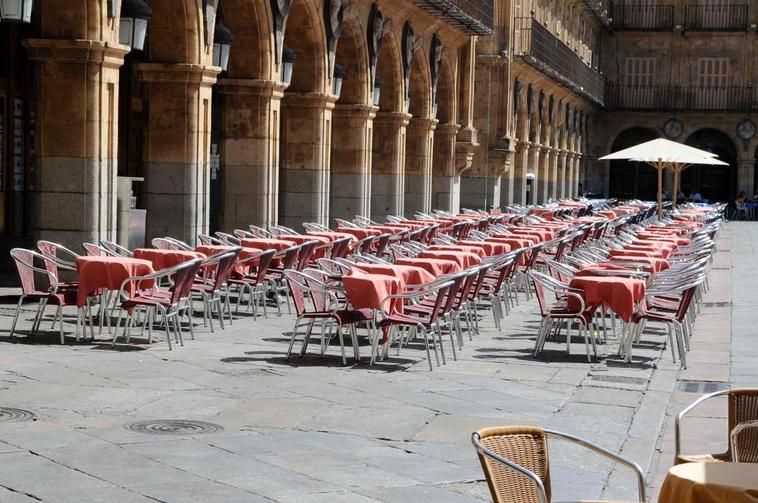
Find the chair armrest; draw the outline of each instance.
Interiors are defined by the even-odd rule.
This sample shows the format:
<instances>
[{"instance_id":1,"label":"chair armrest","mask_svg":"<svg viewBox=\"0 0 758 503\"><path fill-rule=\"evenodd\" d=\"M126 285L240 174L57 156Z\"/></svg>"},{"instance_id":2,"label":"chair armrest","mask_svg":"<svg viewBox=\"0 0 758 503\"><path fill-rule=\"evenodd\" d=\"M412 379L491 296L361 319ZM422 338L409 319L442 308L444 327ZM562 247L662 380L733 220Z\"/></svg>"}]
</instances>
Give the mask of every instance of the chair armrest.
<instances>
[{"instance_id":1,"label":"chair armrest","mask_svg":"<svg viewBox=\"0 0 758 503\"><path fill-rule=\"evenodd\" d=\"M726 395L731 391L729 390L722 390L702 396L686 407L675 417L675 457L678 458L681 453L681 444L680 423L684 416L690 412L696 407L706 400L716 397Z\"/></svg>"},{"instance_id":2,"label":"chair armrest","mask_svg":"<svg viewBox=\"0 0 758 503\"><path fill-rule=\"evenodd\" d=\"M731 454L732 458L732 462L739 462L738 449L736 443L736 438L744 429L754 428L758 429L758 420L754 420L750 421L747 421L737 424L732 430L729 437Z\"/></svg>"},{"instance_id":3,"label":"chair armrest","mask_svg":"<svg viewBox=\"0 0 758 503\"><path fill-rule=\"evenodd\" d=\"M638 464L615 453L579 437L565 433L549 430L543 430L546 435L570 442L593 451L629 468L634 472L637 478L638 486L638 501L644 503L646 500L644 474L642 470Z\"/></svg>"}]
</instances>

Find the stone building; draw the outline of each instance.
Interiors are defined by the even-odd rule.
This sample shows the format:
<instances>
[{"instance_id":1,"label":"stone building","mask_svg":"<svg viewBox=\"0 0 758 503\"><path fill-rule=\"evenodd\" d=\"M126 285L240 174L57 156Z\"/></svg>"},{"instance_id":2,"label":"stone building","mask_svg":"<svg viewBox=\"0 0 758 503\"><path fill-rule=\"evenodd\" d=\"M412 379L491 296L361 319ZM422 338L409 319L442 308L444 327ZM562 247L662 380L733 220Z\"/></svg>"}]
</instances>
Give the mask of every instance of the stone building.
<instances>
[{"instance_id":1,"label":"stone building","mask_svg":"<svg viewBox=\"0 0 758 503\"><path fill-rule=\"evenodd\" d=\"M169 234L194 243L198 232L279 223L297 227L303 220L333 224L333 218L406 213L438 207L458 211L460 174L470 163L477 141L473 120L473 93L476 37L491 34L492 6L487 0L354 0L36 0L27 23L12 22L13 12L4 12L0 28L0 127L3 141L0 168L0 234L4 240L50 239L73 245L117 236L120 211L128 211L117 199L121 177L132 177L137 207L146 210L146 238ZM145 26L144 45L138 31ZM5 3L32 4L30 0Z\"/></svg>"}]
</instances>

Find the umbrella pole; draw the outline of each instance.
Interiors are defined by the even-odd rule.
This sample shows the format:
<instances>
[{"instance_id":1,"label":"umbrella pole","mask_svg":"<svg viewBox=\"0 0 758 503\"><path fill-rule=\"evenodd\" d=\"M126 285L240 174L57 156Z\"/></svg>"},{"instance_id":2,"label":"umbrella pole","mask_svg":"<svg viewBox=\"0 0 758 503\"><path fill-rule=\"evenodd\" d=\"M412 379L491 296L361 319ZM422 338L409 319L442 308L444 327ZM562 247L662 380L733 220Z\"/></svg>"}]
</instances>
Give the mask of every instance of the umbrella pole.
<instances>
[{"instance_id":1,"label":"umbrella pole","mask_svg":"<svg viewBox=\"0 0 758 503\"><path fill-rule=\"evenodd\" d=\"M661 166L657 166L658 176L658 219L661 220L662 218L662 203L663 205L662 196L662 174L663 170Z\"/></svg>"},{"instance_id":2,"label":"umbrella pole","mask_svg":"<svg viewBox=\"0 0 758 503\"><path fill-rule=\"evenodd\" d=\"M673 200L672 198L673 205L673 209L676 209L678 193L679 176L680 172L678 168L676 166L673 171L674 172L673 193Z\"/></svg>"}]
</instances>

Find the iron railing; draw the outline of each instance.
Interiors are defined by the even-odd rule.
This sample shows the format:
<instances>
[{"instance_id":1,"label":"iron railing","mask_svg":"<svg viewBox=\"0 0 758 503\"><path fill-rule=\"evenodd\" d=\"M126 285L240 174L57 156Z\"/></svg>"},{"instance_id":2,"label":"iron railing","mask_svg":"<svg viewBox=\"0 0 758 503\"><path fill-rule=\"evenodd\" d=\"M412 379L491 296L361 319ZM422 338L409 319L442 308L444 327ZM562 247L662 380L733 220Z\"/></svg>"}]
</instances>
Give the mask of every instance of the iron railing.
<instances>
[{"instance_id":1,"label":"iron railing","mask_svg":"<svg viewBox=\"0 0 758 503\"><path fill-rule=\"evenodd\" d=\"M675 24L674 17L674 5L659 5L654 2L644 3L635 3L627 4L624 2L614 2L612 9L612 26L614 30L655 31L668 31L673 30Z\"/></svg>"},{"instance_id":2,"label":"iron railing","mask_svg":"<svg viewBox=\"0 0 758 503\"><path fill-rule=\"evenodd\" d=\"M524 17L515 19L516 25L514 54L566 86L602 106L604 104L605 80L601 75L585 62L569 47L552 34L532 17Z\"/></svg>"},{"instance_id":3,"label":"iron railing","mask_svg":"<svg viewBox=\"0 0 758 503\"><path fill-rule=\"evenodd\" d=\"M494 0L412 0L413 3L452 24L458 27L465 32L472 35L492 35L494 26Z\"/></svg>"},{"instance_id":4,"label":"iron railing","mask_svg":"<svg viewBox=\"0 0 758 503\"><path fill-rule=\"evenodd\" d=\"M722 4L715 3L711 4L703 4L687 5L685 8L685 21L684 26L685 30L696 31L743 31L748 29L748 4Z\"/></svg>"},{"instance_id":5,"label":"iron railing","mask_svg":"<svg viewBox=\"0 0 758 503\"><path fill-rule=\"evenodd\" d=\"M679 86L622 86L615 83L609 83L606 94L606 105L608 109L619 110L695 111L732 112L758 111L758 87L746 86L717 87Z\"/></svg>"}]
</instances>

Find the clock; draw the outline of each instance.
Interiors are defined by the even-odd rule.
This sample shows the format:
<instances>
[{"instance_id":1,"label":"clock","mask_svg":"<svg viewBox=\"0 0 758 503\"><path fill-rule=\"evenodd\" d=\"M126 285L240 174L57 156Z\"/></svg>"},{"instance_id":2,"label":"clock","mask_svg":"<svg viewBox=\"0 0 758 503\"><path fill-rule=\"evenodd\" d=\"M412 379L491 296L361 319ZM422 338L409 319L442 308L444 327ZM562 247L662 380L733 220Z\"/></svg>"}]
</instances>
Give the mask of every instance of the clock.
<instances>
[{"instance_id":1,"label":"clock","mask_svg":"<svg viewBox=\"0 0 758 503\"><path fill-rule=\"evenodd\" d=\"M738 125L737 130L738 135L744 140L750 140L755 136L756 132L756 124L749 119L746 119Z\"/></svg>"},{"instance_id":2,"label":"clock","mask_svg":"<svg viewBox=\"0 0 758 503\"><path fill-rule=\"evenodd\" d=\"M681 122L677 119L669 119L664 125L664 132L669 138L673 139L678 138L682 134L683 130L683 126Z\"/></svg>"}]
</instances>

